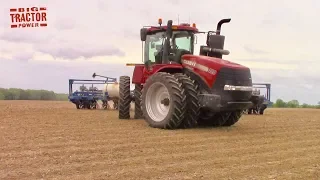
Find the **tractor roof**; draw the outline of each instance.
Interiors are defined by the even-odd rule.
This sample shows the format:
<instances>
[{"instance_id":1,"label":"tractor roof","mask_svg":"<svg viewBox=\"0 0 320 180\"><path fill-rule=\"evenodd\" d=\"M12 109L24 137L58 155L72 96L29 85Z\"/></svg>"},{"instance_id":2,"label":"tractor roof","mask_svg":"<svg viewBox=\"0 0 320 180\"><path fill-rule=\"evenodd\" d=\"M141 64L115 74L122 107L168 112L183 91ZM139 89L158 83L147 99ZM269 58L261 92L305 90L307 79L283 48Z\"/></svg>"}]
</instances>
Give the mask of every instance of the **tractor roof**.
<instances>
[{"instance_id":1,"label":"tractor roof","mask_svg":"<svg viewBox=\"0 0 320 180\"><path fill-rule=\"evenodd\" d=\"M172 25L172 30L175 31L182 31L180 30L190 31L195 33L199 32L197 28L196 28L194 23L192 27L190 24L183 23L185 24L176 25ZM157 32L166 31L167 27L168 26L150 26L152 27L148 28L147 33L150 34Z\"/></svg>"}]
</instances>

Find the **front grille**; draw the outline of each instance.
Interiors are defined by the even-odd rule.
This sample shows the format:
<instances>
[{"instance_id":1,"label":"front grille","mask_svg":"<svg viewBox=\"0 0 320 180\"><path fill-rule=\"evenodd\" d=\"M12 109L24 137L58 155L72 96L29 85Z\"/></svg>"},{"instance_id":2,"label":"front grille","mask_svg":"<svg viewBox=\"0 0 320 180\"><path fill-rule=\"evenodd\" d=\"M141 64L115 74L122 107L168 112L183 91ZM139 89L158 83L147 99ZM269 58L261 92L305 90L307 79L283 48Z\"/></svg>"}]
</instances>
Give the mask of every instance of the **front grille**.
<instances>
[{"instance_id":1,"label":"front grille","mask_svg":"<svg viewBox=\"0 0 320 180\"><path fill-rule=\"evenodd\" d=\"M213 85L212 89L214 94L217 94L221 96L222 103L230 102L235 101L247 101L250 99L252 92L229 91L224 91L224 86L226 85L247 86L252 86L251 74L250 69L239 69L221 68L217 75L216 81Z\"/></svg>"}]
</instances>

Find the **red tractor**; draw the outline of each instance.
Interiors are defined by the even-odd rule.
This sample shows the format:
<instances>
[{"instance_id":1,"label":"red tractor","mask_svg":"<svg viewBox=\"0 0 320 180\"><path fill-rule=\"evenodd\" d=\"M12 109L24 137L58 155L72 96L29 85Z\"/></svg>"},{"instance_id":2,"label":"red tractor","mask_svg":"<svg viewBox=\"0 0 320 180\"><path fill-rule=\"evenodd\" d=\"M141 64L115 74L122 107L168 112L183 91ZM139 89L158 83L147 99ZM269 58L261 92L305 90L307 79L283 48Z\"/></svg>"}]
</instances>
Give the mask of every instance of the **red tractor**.
<instances>
[{"instance_id":1,"label":"red tractor","mask_svg":"<svg viewBox=\"0 0 320 180\"><path fill-rule=\"evenodd\" d=\"M134 119L144 118L150 127L167 129L186 128L194 127L198 125L229 126L234 124L241 118L243 110L251 106L252 86L252 82L250 69L244 66L222 59L222 55L228 55L229 51L223 49L224 45L225 36L220 35L221 24L230 22L232 19L223 19L218 23L216 31L209 31L207 34L206 46L201 46L199 55L194 55L195 34L207 32L199 32L194 23L191 27L189 24L172 25L172 20L168 21L167 26L161 26L163 20L159 19L159 26L145 26L140 31L141 40L144 45L144 64L135 64L132 80L132 83L135 84L134 95L130 96L130 77L121 75L120 80L119 94L120 98L119 103L119 119L130 119L130 104L134 98L135 104L135 112Z\"/></svg>"}]
</instances>

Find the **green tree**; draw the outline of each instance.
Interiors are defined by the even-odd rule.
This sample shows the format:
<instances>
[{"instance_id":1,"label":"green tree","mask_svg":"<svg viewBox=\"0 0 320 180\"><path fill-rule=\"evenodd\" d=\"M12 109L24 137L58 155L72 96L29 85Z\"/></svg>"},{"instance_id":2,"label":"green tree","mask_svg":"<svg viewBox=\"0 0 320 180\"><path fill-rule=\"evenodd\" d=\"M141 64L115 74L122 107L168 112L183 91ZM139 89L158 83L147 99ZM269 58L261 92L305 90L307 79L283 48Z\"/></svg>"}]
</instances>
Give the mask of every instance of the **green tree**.
<instances>
[{"instance_id":1,"label":"green tree","mask_svg":"<svg viewBox=\"0 0 320 180\"><path fill-rule=\"evenodd\" d=\"M68 94L64 94L58 93L60 94L56 94L56 100L61 101L68 101Z\"/></svg>"},{"instance_id":2,"label":"green tree","mask_svg":"<svg viewBox=\"0 0 320 180\"><path fill-rule=\"evenodd\" d=\"M319 101L317 106L316 107L316 108L320 109L320 101Z\"/></svg>"},{"instance_id":3,"label":"green tree","mask_svg":"<svg viewBox=\"0 0 320 180\"><path fill-rule=\"evenodd\" d=\"M39 90L28 90L26 91L30 94L29 95L28 99L31 100L41 100L41 93L40 95Z\"/></svg>"},{"instance_id":4,"label":"green tree","mask_svg":"<svg viewBox=\"0 0 320 180\"><path fill-rule=\"evenodd\" d=\"M19 100L20 98L21 89L15 88L10 88L9 91L11 94L11 96L12 100Z\"/></svg>"},{"instance_id":5,"label":"green tree","mask_svg":"<svg viewBox=\"0 0 320 180\"><path fill-rule=\"evenodd\" d=\"M64 101L68 100L68 94L56 94L56 93L52 91L42 90L33 90L29 89L25 90L17 88L9 88L11 89L0 88L0 95L1 95L0 99L7 100L55 100Z\"/></svg>"},{"instance_id":6,"label":"green tree","mask_svg":"<svg viewBox=\"0 0 320 180\"><path fill-rule=\"evenodd\" d=\"M298 108L299 106L299 101L297 100L292 100L287 103L287 107L292 108Z\"/></svg>"},{"instance_id":7,"label":"green tree","mask_svg":"<svg viewBox=\"0 0 320 180\"><path fill-rule=\"evenodd\" d=\"M5 96L0 90L0 100L5 100Z\"/></svg>"},{"instance_id":8,"label":"green tree","mask_svg":"<svg viewBox=\"0 0 320 180\"><path fill-rule=\"evenodd\" d=\"M20 100L29 100L30 93L28 92L30 91L24 90L21 89L20 92Z\"/></svg>"},{"instance_id":9,"label":"green tree","mask_svg":"<svg viewBox=\"0 0 320 180\"><path fill-rule=\"evenodd\" d=\"M277 99L275 103L272 105L275 107L282 108L287 107L287 103L285 102L281 99Z\"/></svg>"}]
</instances>

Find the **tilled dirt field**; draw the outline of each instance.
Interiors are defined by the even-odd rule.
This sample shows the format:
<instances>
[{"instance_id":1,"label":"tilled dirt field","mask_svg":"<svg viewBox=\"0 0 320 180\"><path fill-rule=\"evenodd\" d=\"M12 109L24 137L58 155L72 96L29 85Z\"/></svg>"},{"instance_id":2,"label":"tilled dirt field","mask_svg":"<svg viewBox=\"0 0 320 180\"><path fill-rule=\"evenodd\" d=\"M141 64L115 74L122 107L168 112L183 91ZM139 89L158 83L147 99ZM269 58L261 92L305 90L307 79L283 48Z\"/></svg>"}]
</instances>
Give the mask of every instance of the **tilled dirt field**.
<instances>
[{"instance_id":1,"label":"tilled dirt field","mask_svg":"<svg viewBox=\"0 0 320 180\"><path fill-rule=\"evenodd\" d=\"M116 111L92 110L77 110L74 105L69 102L23 101L0 101L0 179L7 179L119 179L233 179L320 179L320 110L304 109L267 109L265 115L261 116L245 115L234 127L224 128L201 128L185 130L163 130L151 128L142 120L118 120Z\"/></svg>"}]
</instances>

